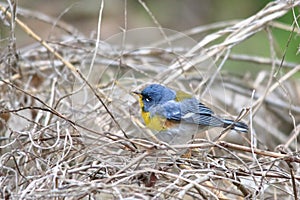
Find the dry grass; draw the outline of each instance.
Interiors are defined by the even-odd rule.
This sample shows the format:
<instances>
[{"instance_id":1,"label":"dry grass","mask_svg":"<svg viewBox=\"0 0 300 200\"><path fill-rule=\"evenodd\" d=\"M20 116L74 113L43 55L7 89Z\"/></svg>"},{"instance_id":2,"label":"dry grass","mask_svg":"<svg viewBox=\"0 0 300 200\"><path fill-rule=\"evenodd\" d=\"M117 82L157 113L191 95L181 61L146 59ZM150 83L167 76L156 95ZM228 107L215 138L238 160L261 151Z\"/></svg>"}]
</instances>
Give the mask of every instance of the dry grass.
<instances>
[{"instance_id":1,"label":"dry grass","mask_svg":"<svg viewBox=\"0 0 300 200\"><path fill-rule=\"evenodd\" d=\"M139 1L158 28L127 31L107 41L100 41L102 11L104 3L99 11L99 21L98 34L95 40L71 34L72 27L58 22L56 27L68 33L63 39L45 41L16 16L14 4L0 5L2 20L10 30L10 37L2 39L8 45L1 47L0 78L1 105L0 110L0 152L0 185L1 199L36 199L40 198L75 199L242 199L298 199L300 194L299 150L300 92L299 81L291 78L299 73L300 63L285 62L284 57L276 57L275 44L270 28L275 28L299 35L300 29L295 17L292 27L275 20L300 5L300 0L294 1L273 1L253 16L241 21L225 22L199 27L179 33L161 28L158 21L145 4ZM233 135L216 129L208 131L186 144L169 145L159 141L147 130L143 128L136 99L130 92L141 88L149 82L159 82L173 87L192 92L221 113L234 113L248 123L251 129L248 135ZM234 54L231 49L262 31L266 31L271 57ZM260 70L254 79L249 75L239 76L220 72L227 61L269 65L271 70ZM19 50L15 47L15 27L20 28L38 43ZM191 40L188 36L205 33L213 31L200 41ZM43 16L44 21L52 20ZM149 40L145 41L145 34Z\"/></svg>"}]
</instances>

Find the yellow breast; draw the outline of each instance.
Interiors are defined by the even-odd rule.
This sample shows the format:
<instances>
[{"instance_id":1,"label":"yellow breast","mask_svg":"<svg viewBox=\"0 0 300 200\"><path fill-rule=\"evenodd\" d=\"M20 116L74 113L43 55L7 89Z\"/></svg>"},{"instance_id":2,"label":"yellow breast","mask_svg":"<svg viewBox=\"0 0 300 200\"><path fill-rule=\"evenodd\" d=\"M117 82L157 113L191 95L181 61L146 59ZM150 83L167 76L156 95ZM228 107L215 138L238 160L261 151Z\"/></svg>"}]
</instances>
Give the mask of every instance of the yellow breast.
<instances>
[{"instance_id":1,"label":"yellow breast","mask_svg":"<svg viewBox=\"0 0 300 200\"><path fill-rule=\"evenodd\" d=\"M167 128L167 121L166 119L159 116L155 116L151 117L149 112L146 112L142 111L142 117L147 127L153 130L159 131L166 130Z\"/></svg>"},{"instance_id":2,"label":"yellow breast","mask_svg":"<svg viewBox=\"0 0 300 200\"><path fill-rule=\"evenodd\" d=\"M169 125L168 121L164 118L160 116L152 116L151 118L150 112L147 112L143 111L143 109L144 105L141 97L140 95L139 102L141 109L141 114L146 126L151 129L156 131L160 131L165 130L169 127Z\"/></svg>"}]
</instances>

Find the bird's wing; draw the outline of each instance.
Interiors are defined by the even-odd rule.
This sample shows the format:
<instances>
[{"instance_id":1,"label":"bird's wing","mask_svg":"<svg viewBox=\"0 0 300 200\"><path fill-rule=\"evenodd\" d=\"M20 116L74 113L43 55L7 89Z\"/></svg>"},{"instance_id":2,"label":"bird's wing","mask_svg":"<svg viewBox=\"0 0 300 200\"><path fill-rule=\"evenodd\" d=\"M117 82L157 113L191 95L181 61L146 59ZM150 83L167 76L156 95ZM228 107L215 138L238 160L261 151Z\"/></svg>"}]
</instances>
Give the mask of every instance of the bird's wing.
<instances>
[{"instance_id":1,"label":"bird's wing","mask_svg":"<svg viewBox=\"0 0 300 200\"><path fill-rule=\"evenodd\" d=\"M185 100L181 102L181 120L187 123L191 123L201 125L209 126L222 127L224 124L223 120L216 116L212 110L201 103L196 99L195 98L191 98Z\"/></svg>"},{"instance_id":2,"label":"bird's wing","mask_svg":"<svg viewBox=\"0 0 300 200\"><path fill-rule=\"evenodd\" d=\"M181 108L180 103L173 101L168 101L164 103L153 107L149 109L150 113L150 117L154 117L154 116L158 115L165 118L170 120L181 121Z\"/></svg>"},{"instance_id":3,"label":"bird's wing","mask_svg":"<svg viewBox=\"0 0 300 200\"><path fill-rule=\"evenodd\" d=\"M183 122L201 125L210 126L221 126L221 128L224 124L223 120L215 116L213 111L209 108L204 105L194 98L190 98L184 100L180 102L173 101L169 101L161 105L157 106L156 106L150 110L151 115L159 115L169 120L181 121Z\"/></svg>"}]
</instances>

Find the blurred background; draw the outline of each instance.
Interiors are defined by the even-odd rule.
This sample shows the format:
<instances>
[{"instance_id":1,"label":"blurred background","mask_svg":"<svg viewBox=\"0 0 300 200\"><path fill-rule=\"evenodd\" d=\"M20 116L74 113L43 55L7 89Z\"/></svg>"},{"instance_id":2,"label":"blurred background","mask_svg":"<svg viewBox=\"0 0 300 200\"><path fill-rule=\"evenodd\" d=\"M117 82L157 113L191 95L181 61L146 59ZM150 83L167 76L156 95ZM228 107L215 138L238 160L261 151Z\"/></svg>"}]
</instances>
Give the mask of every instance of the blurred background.
<instances>
[{"instance_id":1,"label":"blurred background","mask_svg":"<svg viewBox=\"0 0 300 200\"><path fill-rule=\"evenodd\" d=\"M249 17L264 7L271 0L262 0L244 1L234 0L230 1L206 0L185 0L181 1L167 0L162 1L158 0L153 0L149 1L144 1L162 27L172 29L178 31L182 31L199 26L222 21L242 19ZM42 13L52 17L57 20L61 20L77 28L82 33L88 36L92 34L96 30L100 5L100 1L96 0L54 0L50 1L34 0L20 0L18 3L19 7L33 11ZM117 0L104 1L105 7L102 26L102 40L121 31L124 27L124 19L125 1ZM138 1L130 0L127 3L127 29L151 26L156 26L151 18L145 11L141 4ZM51 26L32 18L25 21L44 38L51 36ZM18 35L18 45L24 45L33 42L23 34ZM293 20L291 13L280 20L290 24ZM257 42L255 45L260 45L247 50L254 51L263 48L263 44ZM1 29L2 38L7 34L7 30ZM284 40L281 42L286 42L286 38L282 36Z\"/></svg>"},{"instance_id":2,"label":"blurred background","mask_svg":"<svg viewBox=\"0 0 300 200\"><path fill-rule=\"evenodd\" d=\"M265 6L271 0L263 0L245 1L233 0L229 2L225 1L211 0L185 0L181 1L167 0L162 1L158 0L152 0L148 1L144 1L151 11L162 27L172 29L178 31L183 31L194 27L216 22L237 19L247 18ZM37 11L64 21L75 27L81 32L88 35L95 31L97 26L98 16L101 1L95 0L54 0L50 1L34 0L18 1L19 6L33 11ZM124 19L125 1L117 0L104 1L105 6L102 33L102 40L114 34L119 33L124 26ZM153 21L145 11L141 4L136 0L127 0L127 17L128 29L151 26L156 26ZM45 24L32 24L42 35L49 36L49 26ZM22 44L25 41L18 41Z\"/></svg>"},{"instance_id":3,"label":"blurred background","mask_svg":"<svg viewBox=\"0 0 300 200\"><path fill-rule=\"evenodd\" d=\"M234 0L230 1L206 0L185 0L181 1L167 0L162 1L158 0L153 0L149 1L144 1L158 22L162 27L178 31L185 31L197 27L218 22L244 19L256 13L270 2L270 0L262 0L244 1ZM25 12L18 16L29 26L44 39L54 38L61 35L66 34L58 31L53 25L53 20L61 22L65 22L65 26L72 27L72 34L74 34L74 30L80 34L91 38L95 37L100 6L101 1L93 0L58 0L46 1L30 0L22 1L18 1L18 10L25 9ZM113 0L108 1L104 1L104 13L102 22L101 39L104 40L117 33L121 33L125 26L125 7L126 9L127 29L146 27L153 27L157 26L145 10L140 2L132 0L127 1ZM289 61L296 61L299 59L297 53L300 41L298 37L285 31L275 28L271 30L273 34L277 56L282 58L284 50L286 51L285 59ZM267 40L267 34L264 32L260 32L253 37L236 46L232 51L244 54L270 57L270 49ZM22 47L34 42L31 38L17 27L16 28L17 47ZM0 20L0 36L3 39L0 44L3 48L7 44L4 39L7 37L10 31L8 27L4 26ZM291 12L277 20L291 26L294 20L293 13ZM224 67L239 74L237 63L227 62ZM43 15L53 18L50 23L43 22L36 18L47 18ZM260 70L262 66L258 67L254 64L250 65L252 73ZM198 34L194 39L198 41L210 32L207 32L202 35ZM288 39L291 35L291 41L286 49ZM294 10L296 17L299 10Z\"/></svg>"}]
</instances>

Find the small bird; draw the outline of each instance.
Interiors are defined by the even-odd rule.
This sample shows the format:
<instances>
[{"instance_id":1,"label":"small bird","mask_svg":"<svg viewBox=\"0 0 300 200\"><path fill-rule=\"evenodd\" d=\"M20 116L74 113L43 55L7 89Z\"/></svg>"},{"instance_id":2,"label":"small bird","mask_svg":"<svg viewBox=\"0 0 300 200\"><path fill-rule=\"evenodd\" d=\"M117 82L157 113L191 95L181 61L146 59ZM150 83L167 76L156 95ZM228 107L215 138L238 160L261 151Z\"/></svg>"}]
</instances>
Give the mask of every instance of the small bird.
<instances>
[{"instance_id":1,"label":"small bird","mask_svg":"<svg viewBox=\"0 0 300 200\"><path fill-rule=\"evenodd\" d=\"M145 88L140 92L133 92L139 96L139 102L141 109L141 114L146 126L151 129L157 131L156 137L170 144L174 144L185 143L191 139L194 134L200 132L198 131L206 130L211 127L220 127L225 128L229 127L234 130L240 132L248 133L248 126L242 122L238 122L228 119L224 119L218 116L209 108L200 102L193 96L181 91L176 91L159 84L151 84Z\"/></svg>"}]
</instances>

